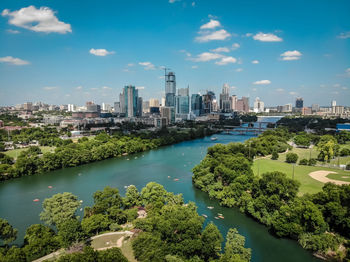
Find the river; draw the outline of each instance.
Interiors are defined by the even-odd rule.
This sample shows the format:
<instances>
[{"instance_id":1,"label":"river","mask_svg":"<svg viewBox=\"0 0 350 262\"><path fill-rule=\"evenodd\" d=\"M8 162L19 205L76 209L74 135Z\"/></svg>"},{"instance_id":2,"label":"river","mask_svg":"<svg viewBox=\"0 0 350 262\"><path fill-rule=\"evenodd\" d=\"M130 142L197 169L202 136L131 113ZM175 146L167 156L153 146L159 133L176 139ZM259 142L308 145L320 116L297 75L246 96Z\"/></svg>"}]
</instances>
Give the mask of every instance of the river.
<instances>
[{"instance_id":1,"label":"river","mask_svg":"<svg viewBox=\"0 0 350 262\"><path fill-rule=\"evenodd\" d=\"M20 178L0 183L0 217L7 219L19 232L16 244L22 243L25 230L29 225L40 222L39 217L42 201L56 193L65 192L71 192L78 196L79 200L83 200L82 207L92 204L92 195L95 191L100 190L107 186L117 187L123 196L125 192L125 186L132 184L141 190L149 181L154 181L163 185L168 191L183 194L185 201L194 201L198 207L198 213L207 215L206 223L212 221L217 225L224 237L230 227L236 227L240 233L246 237L246 246L252 248L252 261L267 261L271 262L278 261L290 262L317 261L310 253L302 249L295 241L276 238L269 234L266 227L240 213L238 209L221 207L216 200L209 199L207 194L193 187L191 179L191 170L205 156L207 147L211 146L217 143L241 142L251 137L245 136L219 134L214 136L219 140L213 141L208 137L161 148L147 152L93 163L77 167L59 170L43 174ZM222 213L225 219L216 220L217 213ZM78 210L78 215L82 216L83 212ZM41 200L38 202L32 202L37 198ZM214 206L211 211L207 206Z\"/></svg>"}]
</instances>

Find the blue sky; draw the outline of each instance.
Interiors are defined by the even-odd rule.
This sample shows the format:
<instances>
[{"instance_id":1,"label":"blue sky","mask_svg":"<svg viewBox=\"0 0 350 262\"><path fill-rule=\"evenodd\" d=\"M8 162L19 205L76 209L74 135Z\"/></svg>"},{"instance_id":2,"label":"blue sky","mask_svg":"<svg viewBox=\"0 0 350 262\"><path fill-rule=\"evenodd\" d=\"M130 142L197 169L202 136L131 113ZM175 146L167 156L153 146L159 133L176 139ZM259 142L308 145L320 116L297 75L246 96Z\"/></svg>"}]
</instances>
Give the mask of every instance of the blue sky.
<instances>
[{"instance_id":1,"label":"blue sky","mask_svg":"<svg viewBox=\"0 0 350 262\"><path fill-rule=\"evenodd\" d=\"M127 0L123 1L109 0L90 1L48 0L0 0L0 105L12 105L29 101L40 101L56 104L83 104L87 101L112 103L117 101L123 85L132 84L140 88L140 93L146 100L153 97L160 98L165 90L162 66L170 67L176 74L178 88L190 86L190 94L212 89L218 95L224 83L231 85L231 94L250 97L251 102L258 96L268 105L280 105L294 102L296 96L303 96L306 106L315 103L328 106L331 100L337 100L337 104L350 106L350 0L293 1L231 0L223 1L187 0Z\"/></svg>"}]
</instances>

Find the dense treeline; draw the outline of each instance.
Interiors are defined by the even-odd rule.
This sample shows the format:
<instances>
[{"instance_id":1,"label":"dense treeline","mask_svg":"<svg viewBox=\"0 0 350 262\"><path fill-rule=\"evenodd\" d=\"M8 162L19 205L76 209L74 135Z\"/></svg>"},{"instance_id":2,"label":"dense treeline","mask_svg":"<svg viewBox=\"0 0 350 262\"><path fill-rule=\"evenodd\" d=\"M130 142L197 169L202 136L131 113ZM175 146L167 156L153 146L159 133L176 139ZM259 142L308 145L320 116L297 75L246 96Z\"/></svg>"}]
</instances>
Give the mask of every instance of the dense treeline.
<instances>
[{"instance_id":1,"label":"dense treeline","mask_svg":"<svg viewBox=\"0 0 350 262\"><path fill-rule=\"evenodd\" d=\"M158 132L152 132L135 135L124 135L119 133L111 136L106 133L100 133L93 139L83 138L79 139L78 143L73 143L72 140L64 140L63 144L57 147L53 153L49 152L42 154L40 148L36 147L31 147L20 154L13 165L13 159L0 154L0 180L4 180L39 173L50 171L62 168L71 167L120 156L133 153L142 152L162 146L172 144L205 136L214 132L209 129L202 128L190 129L184 131L173 129L172 130L164 129Z\"/></svg>"},{"instance_id":2,"label":"dense treeline","mask_svg":"<svg viewBox=\"0 0 350 262\"><path fill-rule=\"evenodd\" d=\"M336 128L336 124L339 123L345 123L349 121L346 119L339 118L331 119L324 119L320 117L314 116L305 116L303 117L284 117L280 119L277 123L278 126L282 126L287 127L290 132L292 132L296 133L301 131L305 131L306 127L308 129L313 129L317 133L322 135L327 133L326 128Z\"/></svg>"},{"instance_id":3,"label":"dense treeline","mask_svg":"<svg viewBox=\"0 0 350 262\"><path fill-rule=\"evenodd\" d=\"M346 244L350 236L350 185L338 186L331 184L326 184L320 193L313 195L296 196L300 185L298 181L287 178L285 174L277 171L263 174L261 178L254 175L252 169L252 156L246 156L250 143L248 139L244 144L234 143L226 145L216 145L208 149L208 153L201 163L193 169L193 182L195 186L208 193L210 197L218 199L222 205L230 207L237 207L243 212L269 227L270 231L280 237L287 237L298 240L303 247L325 256L331 251L334 259L342 260L346 253L341 245ZM273 150L273 149L281 138L277 131L267 135L263 135L255 139L258 145L268 137L271 144L267 144L266 152ZM261 150L254 149L253 155Z\"/></svg>"},{"instance_id":4,"label":"dense treeline","mask_svg":"<svg viewBox=\"0 0 350 262\"><path fill-rule=\"evenodd\" d=\"M57 194L43 201L43 210L39 216L48 226L38 224L32 225L27 229L22 247L3 245L0 249L0 262L8 262L12 261L23 262L31 261L62 248L66 249L68 254L63 255L57 259L58 262L73 261L118 261L123 262L127 260L118 248L114 248L103 251L94 251L89 242L88 237L107 231L117 231L122 229L121 224L131 223L137 233L133 236L132 245L135 257L140 261L149 261L204 262L209 261L213 262L250 261L252 250L245 248L245 238L239 234L235 228L228 231L224 252L221 253L223 238L215 224L210 223L203 229L204 218L198 215L194 202L185 204L181 195L175 195L165 190L163 186L154 182L150 182L139 192L136 187L132 185L128 187L125 197L120 197L118 189L107 187L93 194L94 202L93 207L86 207L84 211L84 217L81 222L75 214L80 204L78 198L70 193ZM0 219L0 226L1 230L0 239L6 244L15 240L17 232L6 220ZM147 216L137 218L139 208L145 209ZM54 226L58 232L49 227Z\"/></svg>"}]
</instances>

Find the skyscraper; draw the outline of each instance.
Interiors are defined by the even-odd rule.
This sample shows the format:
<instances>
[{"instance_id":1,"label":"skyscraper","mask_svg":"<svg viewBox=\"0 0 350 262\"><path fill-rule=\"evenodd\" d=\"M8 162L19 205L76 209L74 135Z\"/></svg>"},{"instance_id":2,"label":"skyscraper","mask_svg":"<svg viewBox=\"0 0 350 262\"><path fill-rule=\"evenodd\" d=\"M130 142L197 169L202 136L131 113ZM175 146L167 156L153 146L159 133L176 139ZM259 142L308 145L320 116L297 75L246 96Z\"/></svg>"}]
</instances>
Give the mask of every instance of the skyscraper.
<instances>
[{"instance_id":1,"label":"skyscraper","mask_svg":"<svg viewBox=\"0 0 350 262\"><path fill-rule=\"evenodd\" d=\"M190 104L189 106L190 101L189 94L189 87L185 88L178 89L178 94L176 97L176 117L179 118L186 119L188 118L189 110Z\"/></svg>"},{"instance_id":2,"label":"skyscraper","mask_svg":"<svg viewBox=\"0 0 350 262\"><path fill-rule=\"evenodd\" d=\"M213 104L214 100L216 101L215 93L211 91L207 91L207 93L202 96L203 104L203 113L207 114L213 112Z\"/></svg>"},{"instance_id":3,"label":"skyscraper","mask_svg":"<svg viewBox=\"0 0 350 262\"><path fill-rule=\"evenodd\" d=\"M219 105L220 109L223 112L230 112L231 110L230 99L229 92L229 88L230 88L228 84L224 84L222 89L222 93L220 95L220 102L219 100L220 106Z\"/></svg>"},{"instance_id":4,"label":"skyscraper","mask_svg":"<svg viewBox=\"0 0 350 262\"><path fill-rule=\"evenodd\" d=\"M129 85L124 87L123 92L120 96L121 100L120 99L121 107L123 106L123 110L122 111L127 114L125 115L128 117L134 117L140 114L139 113L140 108L138 105L139 100L138 97L138 90L134 87L136 86ZM141 113L142 111L142 104L141 106ZM123 104L122 106L122 102L123 100Z\"/></svg>"},{"instance_id":5,"label":"skyscraper","mask_svg":"<svg viewBox=\"0 0 350 262\"><path fill-rule=\"evenodd\" d=\"M303 106L303 98L299 97L297 99L296 97L295 107L299 109L303 108L304 104Z\"/></svg>"},{"instance_id":6,"label":"skyscraper","mask_svg":"<svg viewBox=\"0 0 350 262\"><path fill-rule=\"evenodd\" d=\"M242 112L249 112L249 98L247 97L242 97L242 98L237 100L237 111Z\"/></svg>"},{"instance_id":7,"label":"skyscraper","mask_svg":"<svg viewBox=\"0 0 350 262\"><path fill-rule=\"evenodd\" d=\"M230 102L231 108L232 111L236 111L237 109L237 97L236 95L232 95L230 98Z\"/></svg>"},{"instance_id":8,"label":"skyscraper","mask_svg":"<svg viewBox=\"0 0 350 262\"><path fill-rule=\"evenodd\" d=\"M176 80L175 75L173 72L169 72L169 73L165 75L165 79L166 83L165 88L165 106L170 107L174 107L175 105L176 86Z\"/></svg>"},{"instance_id":9,"label":"skyscraper","mask_svg":"<svg viewBox=\"0 0 350 262\"><path fill-rule=\"evenodd\" d=\"M191 99L191 111L195 116L199 116L202 112L202 96L199 94L192 94Z\"/></svg>"},{"instance_id":10,"label":"skyscraper","mask_svg":"<svg viewBox=\"0 0 350 262\"><path fill-rule=\"evenodd\" d=\"M264 112L264 102L259 99L261 98L257 97L256 98L254 102L254 112L259 113Z\"/></svg>"}]
</instances>

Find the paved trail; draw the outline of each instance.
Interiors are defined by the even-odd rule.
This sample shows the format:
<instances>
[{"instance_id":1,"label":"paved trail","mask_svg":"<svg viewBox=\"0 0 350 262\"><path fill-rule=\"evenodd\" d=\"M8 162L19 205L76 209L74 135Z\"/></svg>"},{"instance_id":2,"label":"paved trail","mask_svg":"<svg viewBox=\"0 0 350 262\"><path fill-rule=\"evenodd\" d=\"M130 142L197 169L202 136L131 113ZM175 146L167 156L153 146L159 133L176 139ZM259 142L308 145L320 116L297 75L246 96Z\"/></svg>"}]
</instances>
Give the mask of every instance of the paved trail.
<instances>
[{"instance_id":1,"label":"paved trail","mask_svg":"<svg viewBox=\"0 0 350 262\"><path fill-rule=\"evenodd\" d=\"M333 173L337 173L335 172L329 171L325 171L319 170L321 171L316 171L309 173L309 176L316 180L321 181L319 182L325 183L329 182L333 183L337 185L345 185L350 184L350 182L336 180L328 178L327 175Z\"/></svg>"}]
</instances>

